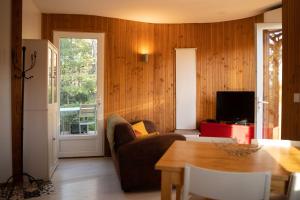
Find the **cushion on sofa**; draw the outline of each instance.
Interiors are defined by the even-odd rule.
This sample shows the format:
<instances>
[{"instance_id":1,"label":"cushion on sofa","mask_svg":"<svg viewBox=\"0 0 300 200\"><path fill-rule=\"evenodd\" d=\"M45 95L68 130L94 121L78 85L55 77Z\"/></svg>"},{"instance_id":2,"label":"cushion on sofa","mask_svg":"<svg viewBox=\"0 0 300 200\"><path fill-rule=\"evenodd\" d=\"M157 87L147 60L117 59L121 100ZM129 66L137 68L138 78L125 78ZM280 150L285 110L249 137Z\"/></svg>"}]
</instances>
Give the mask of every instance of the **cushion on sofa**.
<instances>
[{"instance_id":1,"label":"cushion on sofa","mask_svg":"<svg viewBox=\"0 0 300 200\"><path fill-rule=\"evenodd\" d=\"M136 137L134 131L129 123L120 123L115 126L114 133L114 147L115 151L122 145L130 142L136 139Z\"/></svg>"},{"instance_id":2,"label":"cushion on sofa","mask_svg":"<svg viewBox=\"0 0 300 200\"><path fill-rule=\"evenodd\" d=\"M148 135L148 131L146 129L143 121L141 121L132 125L132 128L134 132L136 137L138 137L136 138L146 136Z\"/></svg>"},{"instance_id":3,"label":"cushion on sofa","mask_svg":"<svg viewBox=\"0 0 300 200\"><path fill-rule=\"evenodd\" d=\"M146 129L148 133L152 133L158 131L155 125L152 121L148 120L141 120L137 121L131 122L132 125L142 121L143 122Z\"/></svg>"}]
</instances>

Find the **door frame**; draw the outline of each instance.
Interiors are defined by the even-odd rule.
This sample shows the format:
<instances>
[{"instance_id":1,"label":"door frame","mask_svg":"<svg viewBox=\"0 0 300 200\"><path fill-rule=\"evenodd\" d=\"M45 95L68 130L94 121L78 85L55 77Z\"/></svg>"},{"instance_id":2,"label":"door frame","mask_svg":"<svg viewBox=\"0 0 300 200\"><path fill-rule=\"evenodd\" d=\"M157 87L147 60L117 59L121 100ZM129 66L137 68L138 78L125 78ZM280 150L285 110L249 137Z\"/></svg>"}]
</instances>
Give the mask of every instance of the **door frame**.
<instances>
[{"instance_id":1,"label":"door frame","mask_svg":"<svg viewBox=\"0 0 300 200\"><path fill-rule=\"evenodd\" d=\"M93 39L97 39L97 87L96 103L97 105L97 135L59 135L59 145L58 150L60 158L65 157L79 157L100 156L104 156L104 94L104 50L105 34L103 33L77 32L59 31L53 31L53 40L54 44L60 52L59 38L65 37L69 37L81 39L87 39L85 38ZM77 144L82 144L82 146L95 145L95 150L84 150L84 148L80 150L80 145ZM59 86L60 90L60 70L58 70ZM76 151L70 149L71 145L76 146ZM58 62L60 65L60 53L58 53ZM60 125L60 114L59 116L59 127ZM96 140L96 143L91 143Z\"/></svg>"},{"instance_id":2,"label":"door frame","mask_svg":"<svg viewBox=\"0 0 300 200\"><path fill-rule=\"evenodd\" d=\"M264 92L264 87L260 87L258 86L263 86L264 82L264 59L263 54L264 54L263 50L264 46L263 39L263 32L264 30L273 29L282 29L282 23L258 23L255 25L256 35L256 88L255 109L255 138L260 139L264 138L263 137L263 117L264 103L265 103L263 98Z\"/></svg>"}]
</instances>

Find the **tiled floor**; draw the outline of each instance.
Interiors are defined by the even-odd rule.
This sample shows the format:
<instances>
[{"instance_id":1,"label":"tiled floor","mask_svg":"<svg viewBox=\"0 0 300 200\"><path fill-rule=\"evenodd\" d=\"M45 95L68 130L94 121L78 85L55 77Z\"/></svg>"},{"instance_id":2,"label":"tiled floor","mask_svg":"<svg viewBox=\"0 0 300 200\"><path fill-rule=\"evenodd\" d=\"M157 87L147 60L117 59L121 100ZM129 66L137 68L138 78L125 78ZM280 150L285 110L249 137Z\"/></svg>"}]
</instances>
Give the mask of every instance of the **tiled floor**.
<instances>
[{"instance_id":1,"label":"tiled floor","mask_svg":"<svg viewBox=\"0 0 300 200\"><path fill-rule=\"evenodd\" d=\"M79 159L66 159L60 160L60 163L52 179L52 181L55 187L55 192L50 195L42 196L44 197L34 198L37 200L160 200L160 191L151 191L128 193L124 193L121 189L118 177L117 177L111 158L81 158Z\"/></svg>"}]
</instances>

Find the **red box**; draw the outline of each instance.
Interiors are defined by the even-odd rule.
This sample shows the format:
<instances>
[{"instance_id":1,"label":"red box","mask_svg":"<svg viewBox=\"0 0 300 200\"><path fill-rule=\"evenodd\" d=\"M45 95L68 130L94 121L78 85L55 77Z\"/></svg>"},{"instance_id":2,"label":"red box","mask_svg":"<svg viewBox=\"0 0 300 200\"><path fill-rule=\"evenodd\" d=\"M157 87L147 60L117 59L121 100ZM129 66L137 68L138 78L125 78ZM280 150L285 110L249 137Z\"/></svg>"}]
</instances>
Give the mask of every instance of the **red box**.
<instances>
[{"instance_id":1,"label":"red box","mask_svg":"<svg viewBox=\"0 0 300 200\"><path fill-rule=\"evenodd\" d=\"M227 137L236 138L238 143L243 144L251 144L251 139L255 138L254 137L254 126L253 124L247 125L227 124L223 123L216 123L206 122L204 121L200 123L200 132L201 136L214 137Z\"/></svg>"}]
</instances>

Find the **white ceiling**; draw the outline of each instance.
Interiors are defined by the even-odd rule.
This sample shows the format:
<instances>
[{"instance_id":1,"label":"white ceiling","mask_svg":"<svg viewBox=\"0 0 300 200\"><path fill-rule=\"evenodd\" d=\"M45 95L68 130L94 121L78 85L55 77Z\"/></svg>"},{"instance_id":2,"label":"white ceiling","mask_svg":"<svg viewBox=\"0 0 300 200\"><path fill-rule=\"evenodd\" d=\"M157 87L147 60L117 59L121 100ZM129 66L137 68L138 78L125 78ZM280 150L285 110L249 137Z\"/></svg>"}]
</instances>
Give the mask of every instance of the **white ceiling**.
<instances>
[{"instance_id":1,"label":"white ceiling","mask_svg":"<svg viewBox=\"0 0 300 200\"><path fill-rule=\"evenodd\" d=\"M34 0L39 9L44 13L82 14L104 16L151 23L201 23L225 21L244 18L260 14L267 9L268 9L281 3L281 0Z\"/></svg>"}]
</instances>

